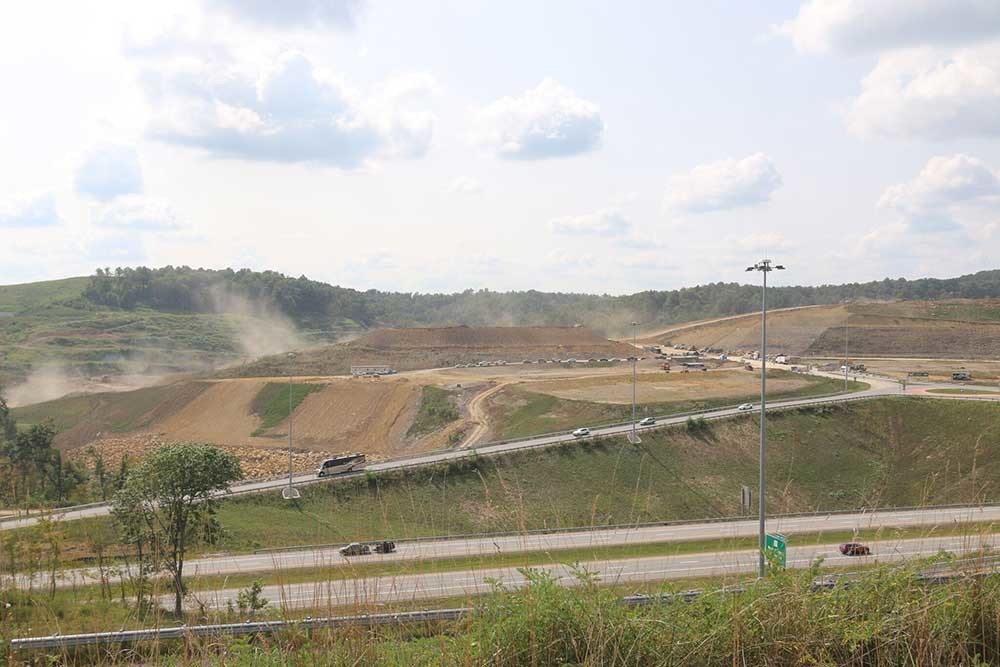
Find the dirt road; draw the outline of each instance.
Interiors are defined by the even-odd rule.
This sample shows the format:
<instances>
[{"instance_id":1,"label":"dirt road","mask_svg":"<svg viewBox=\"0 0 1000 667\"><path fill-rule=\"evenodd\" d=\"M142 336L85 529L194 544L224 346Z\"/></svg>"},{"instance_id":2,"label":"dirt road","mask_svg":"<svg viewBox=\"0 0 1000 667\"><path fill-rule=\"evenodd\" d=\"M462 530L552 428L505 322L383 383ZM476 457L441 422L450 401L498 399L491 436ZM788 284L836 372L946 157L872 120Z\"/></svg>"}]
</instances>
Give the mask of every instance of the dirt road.
<instances>
[{"instance_id":1,"label":"dirt road","mask_svg":"<svg viewBox=\"0 0 1000 667\"><path fill-rule=\"evenodd\" d=\"M485 438L489 431L488 417L484 407L485 401L491 396L502 390L512 382L508 381L499 383L478 394L470 401L468 406L469 412L468 421L474 425L466 437L460 445L460 448L468 448Z\"/></svg>"}]
</instances>

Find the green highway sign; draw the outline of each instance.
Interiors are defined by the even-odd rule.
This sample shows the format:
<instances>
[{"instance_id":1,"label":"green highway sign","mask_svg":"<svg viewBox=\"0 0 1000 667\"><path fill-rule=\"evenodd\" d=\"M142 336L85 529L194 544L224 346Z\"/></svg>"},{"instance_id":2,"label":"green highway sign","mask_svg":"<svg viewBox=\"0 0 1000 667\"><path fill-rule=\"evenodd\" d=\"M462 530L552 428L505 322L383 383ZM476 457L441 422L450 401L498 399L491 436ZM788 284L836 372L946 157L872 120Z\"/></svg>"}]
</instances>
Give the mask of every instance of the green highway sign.
<instances>
[{"instance_id":1,"label":"green highway sign","mask_svg":"<svg viewBox=\"0 0 1000 667\"><path fill-rule=\"evenodd\" d=\"M783 534L767 534L765 537L765 553L769 561L778 562L783 569L786 565L786 538Z\"/></svg>"}]
</instances>

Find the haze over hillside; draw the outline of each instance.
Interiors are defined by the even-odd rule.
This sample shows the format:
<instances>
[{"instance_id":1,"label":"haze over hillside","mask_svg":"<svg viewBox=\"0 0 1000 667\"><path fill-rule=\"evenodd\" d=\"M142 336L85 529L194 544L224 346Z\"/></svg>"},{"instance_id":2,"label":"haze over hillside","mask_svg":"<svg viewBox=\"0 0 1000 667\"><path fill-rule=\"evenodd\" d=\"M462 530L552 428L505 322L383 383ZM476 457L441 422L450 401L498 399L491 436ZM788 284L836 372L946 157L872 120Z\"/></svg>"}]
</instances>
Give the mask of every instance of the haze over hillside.
<instances>
[{"instance_id":1,"label":"haze over hillside","mask_svg":"<svg viewBox=\"0 0 1000 667\"><path fill-rule=\"evenodd\" d=\"M453 294L423 294L355 290L273 272L140 267L97 271L94 276L0 287L0 383L12 386L11 397L17 404L45 400L77 390L95 391L145 386L179 373L200 373L262 356L346 340L380 327L444 326L563 326L584 325L605 336L627 335L628 322L639 321L644 332L674 323L753 312L759 308L759 287L751 284L715 283L670 291L648 291L623 296L559 293L470 290ZM993 270L949 279L890 280L840 285L773 287L768 300L774 308L871 300L1000 297L1000 271ZM345 371L346 358L335 363L337 373Z\"/></svg>"}]
</instances>

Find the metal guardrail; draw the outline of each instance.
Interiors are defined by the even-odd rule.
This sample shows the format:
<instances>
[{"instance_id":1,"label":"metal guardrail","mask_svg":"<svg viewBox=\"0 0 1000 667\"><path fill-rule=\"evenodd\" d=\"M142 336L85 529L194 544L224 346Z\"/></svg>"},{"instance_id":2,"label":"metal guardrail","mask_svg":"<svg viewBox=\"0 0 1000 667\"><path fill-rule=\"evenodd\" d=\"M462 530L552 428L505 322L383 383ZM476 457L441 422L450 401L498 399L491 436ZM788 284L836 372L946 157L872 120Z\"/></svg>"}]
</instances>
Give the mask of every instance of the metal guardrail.
<instances>
[{"instance_id":1,"label":"metal guardrail","mask_svg":"<svg viewBox=\"0 0 1000 667\"><path fill-rule=\"evenodd\" d=\"M478 612L473 606L420 611L340 616L281 621L248 621L244 623L220 624L175 627L19 638L10 641L11 651L38 651L96 645L121 644L132 644L145 641L173 640L206 637L270 634L283 631L310 631L318 629L393 626L421 623L453 622ZM944 564L952 571L932 572L933 567L915 576L918 582L933 585L943 584L964 576L981 576L994 572L1000 563L1000 557L959 560ZM712 590L694 589L677 593L626 596L619 601L626 606L638 607L672 603L678 601L689 603L704 595L717 594L737 594L747 592L746 586L733 586ZM827 576L813 581L811 589L815 592L832 589L842 582L849 583L862 575L859 571ZM956 571L956 567L965 563L981 566L978 571L970 572ZM991 566L989 571L982 571L983 564Z\"/></svg>"}]
</instances>

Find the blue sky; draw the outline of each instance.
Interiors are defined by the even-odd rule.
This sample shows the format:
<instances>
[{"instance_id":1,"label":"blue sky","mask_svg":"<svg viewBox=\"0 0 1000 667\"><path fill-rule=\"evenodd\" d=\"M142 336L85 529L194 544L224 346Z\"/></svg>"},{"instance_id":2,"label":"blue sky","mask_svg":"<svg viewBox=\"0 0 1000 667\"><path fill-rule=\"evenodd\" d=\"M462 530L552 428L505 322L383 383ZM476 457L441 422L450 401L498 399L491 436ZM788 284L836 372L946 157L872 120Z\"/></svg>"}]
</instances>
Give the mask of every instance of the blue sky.
<instances>
[{"instance_id":1,"label":"blue sky","mask_svg":"<svg viewBox=\"0 0 1000 667\"><path fill-rule=\"evenodd\" d=\"M185 0L174 3L32 3L10 10L0 30L0 74L8 92L0 114L0 283L89 274L98 266L179 264L273 269L353 287L427 292L483 287L620 293L744 279L742 268L766 253L790 267L780 281L800 284L959 274L995 267L1000 245L1000 4L993 0L793 0L763 3L705 2L390 2L386 0Z\"/></svg>"}]
</instances>

